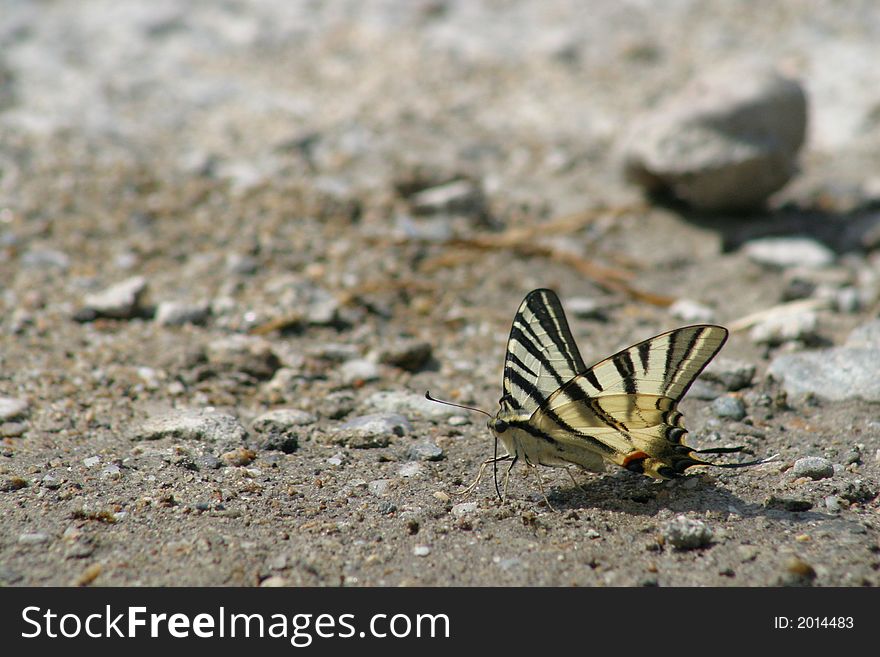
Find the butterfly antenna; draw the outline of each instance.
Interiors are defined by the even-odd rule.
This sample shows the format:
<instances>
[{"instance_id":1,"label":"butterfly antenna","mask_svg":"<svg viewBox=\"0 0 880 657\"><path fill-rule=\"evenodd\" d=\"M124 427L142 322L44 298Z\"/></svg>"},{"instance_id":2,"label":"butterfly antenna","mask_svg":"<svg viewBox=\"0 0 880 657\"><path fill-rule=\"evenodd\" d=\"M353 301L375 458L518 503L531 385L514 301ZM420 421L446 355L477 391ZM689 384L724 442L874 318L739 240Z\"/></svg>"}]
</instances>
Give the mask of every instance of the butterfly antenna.
<instances>
[{"instance_id":1,"label":"butterfly antenna","mask_svg":"<svg viewBox=\"0 0 880 657\"><path fill-rule=\"evenodd\" d=\"M448 401L437 399L431 396L429 391L426 391L425 395L426 399L430 401L464 409L481 413L491 418L493 416L489 413L481 409Z\"/></svg>"}]
</instances>

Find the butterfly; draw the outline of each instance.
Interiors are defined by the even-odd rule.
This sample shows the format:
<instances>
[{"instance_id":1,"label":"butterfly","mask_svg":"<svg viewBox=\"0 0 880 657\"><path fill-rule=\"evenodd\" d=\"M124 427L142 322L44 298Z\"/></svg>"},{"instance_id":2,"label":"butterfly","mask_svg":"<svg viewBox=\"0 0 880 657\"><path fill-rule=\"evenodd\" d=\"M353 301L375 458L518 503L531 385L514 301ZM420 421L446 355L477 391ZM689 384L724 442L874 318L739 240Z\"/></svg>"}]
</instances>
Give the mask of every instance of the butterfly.
<instances>
[{"instance_id":1,"label":"butterfly","mask_svg":"<svg viewBox=\"0 0 880 657\"><path fill-rule=\"evenodd\" d=\"M514 465L521 460L531 466L567 467L573 465L588 471L602 472L607 462L658 479L680 478L691 466L742 467L767 462L719 463L704 460L697 455L742 452L742 447L697 450L683 443L687 431L677 406L697 377L724 345L729 331L718 325L685 326L644 340L587 368L580 354L557 295L550 289L535 289L526 296L515 315L509 337L503 373L503 391L498 412L488 420L488 427L496 439L496 455L482 463L478 477L466 492L477 486L487 465L508 462L504 488ZM497 455L498 440L507 453ZM495 484L499 497L503 497L498 485L496 469Z\"/></svg>"}]
</instances>

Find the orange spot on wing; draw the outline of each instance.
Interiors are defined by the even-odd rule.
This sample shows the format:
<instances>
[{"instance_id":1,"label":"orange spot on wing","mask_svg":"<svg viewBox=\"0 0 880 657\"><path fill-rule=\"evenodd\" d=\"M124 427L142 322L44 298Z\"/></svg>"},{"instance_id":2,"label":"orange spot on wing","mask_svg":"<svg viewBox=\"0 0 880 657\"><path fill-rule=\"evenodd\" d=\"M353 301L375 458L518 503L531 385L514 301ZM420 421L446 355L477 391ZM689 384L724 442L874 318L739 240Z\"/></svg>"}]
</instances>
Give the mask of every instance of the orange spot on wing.
<instances>
[{"instance_id":1,"label":"orange spot on wing","mask_svg":"<svg viewBox=\"0 0 880 657\"><path fill-rule=\"evenodd\" d=\"M641 451L637 451L629 454L624 458L622 465L625 468L634 461L648 458L647 454Z\"/></svg>"}]
</instances>

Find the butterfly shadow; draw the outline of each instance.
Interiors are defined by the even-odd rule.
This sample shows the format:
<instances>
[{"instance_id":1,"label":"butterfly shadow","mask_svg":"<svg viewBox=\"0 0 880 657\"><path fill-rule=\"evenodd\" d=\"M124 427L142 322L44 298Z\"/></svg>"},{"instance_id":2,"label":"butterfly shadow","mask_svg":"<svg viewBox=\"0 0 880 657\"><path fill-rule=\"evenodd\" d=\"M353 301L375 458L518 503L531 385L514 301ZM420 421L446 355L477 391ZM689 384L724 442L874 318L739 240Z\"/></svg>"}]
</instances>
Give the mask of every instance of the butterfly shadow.
<instances>
[{"instance_id":1,"label":"butterfly shadow","mask_svg":"<svg viewBox=\"0 0 880 657\"><path fill-rule=\"evenodd\" d=\"M762 504L751 502L743 499L718 483L711 475L695 474L669 481L659 482L647 478L639 474L622 471L604 476L599 476L578 485L572 483L555 485L545 480L545 489L548 500L555 510L562 512L572 510L603 510L616 511L632 515L653 516L665 509L677 513L714 511L748 517L762 516L769 519L800 523L827 519L832 516L810 510L806 505L798 507L795 500L786 500L773 498Z\"/></svg>"},{"instance_id":2,"label":"butterfly shadow","mask_svg":"<svg viewBox=\"0 0 880 657\"><path fill-rule=\"evenodd\" d=\"M807 237L821 243L839 255L852 252L859 253L876 246L880 237L880 216L877 211L880 206L880 201L876 198L858 199L848 207L839 209L830 209L820 199L813 203L784 202L777 207L749 212L723 213L699 212L671 199L666 199L659 204L676 212L687 222L716 232L721 238L722 252L734 252L748 241L770 237Z\"/></svg>"}]
</instances>

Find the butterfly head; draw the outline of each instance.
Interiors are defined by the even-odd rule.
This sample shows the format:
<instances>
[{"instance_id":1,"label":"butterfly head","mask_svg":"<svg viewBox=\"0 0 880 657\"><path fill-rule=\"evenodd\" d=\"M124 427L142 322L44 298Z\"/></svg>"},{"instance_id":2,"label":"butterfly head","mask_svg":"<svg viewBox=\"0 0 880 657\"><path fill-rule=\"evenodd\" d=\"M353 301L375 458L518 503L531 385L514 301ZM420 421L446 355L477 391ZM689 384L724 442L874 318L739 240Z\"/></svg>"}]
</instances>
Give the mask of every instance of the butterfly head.
<instances>
[{"instance_id":1,"label":"butterfly head","mask_svg":"<svg viewBox=\"0 0 880 657\"><path fill-rule=\"evenodd\" d=\"M491 418L487 421L487 425L490 430L497 435L505 433L510 427L509 423L508 421L497 416Z\"/></svg>"}]
</instances>

